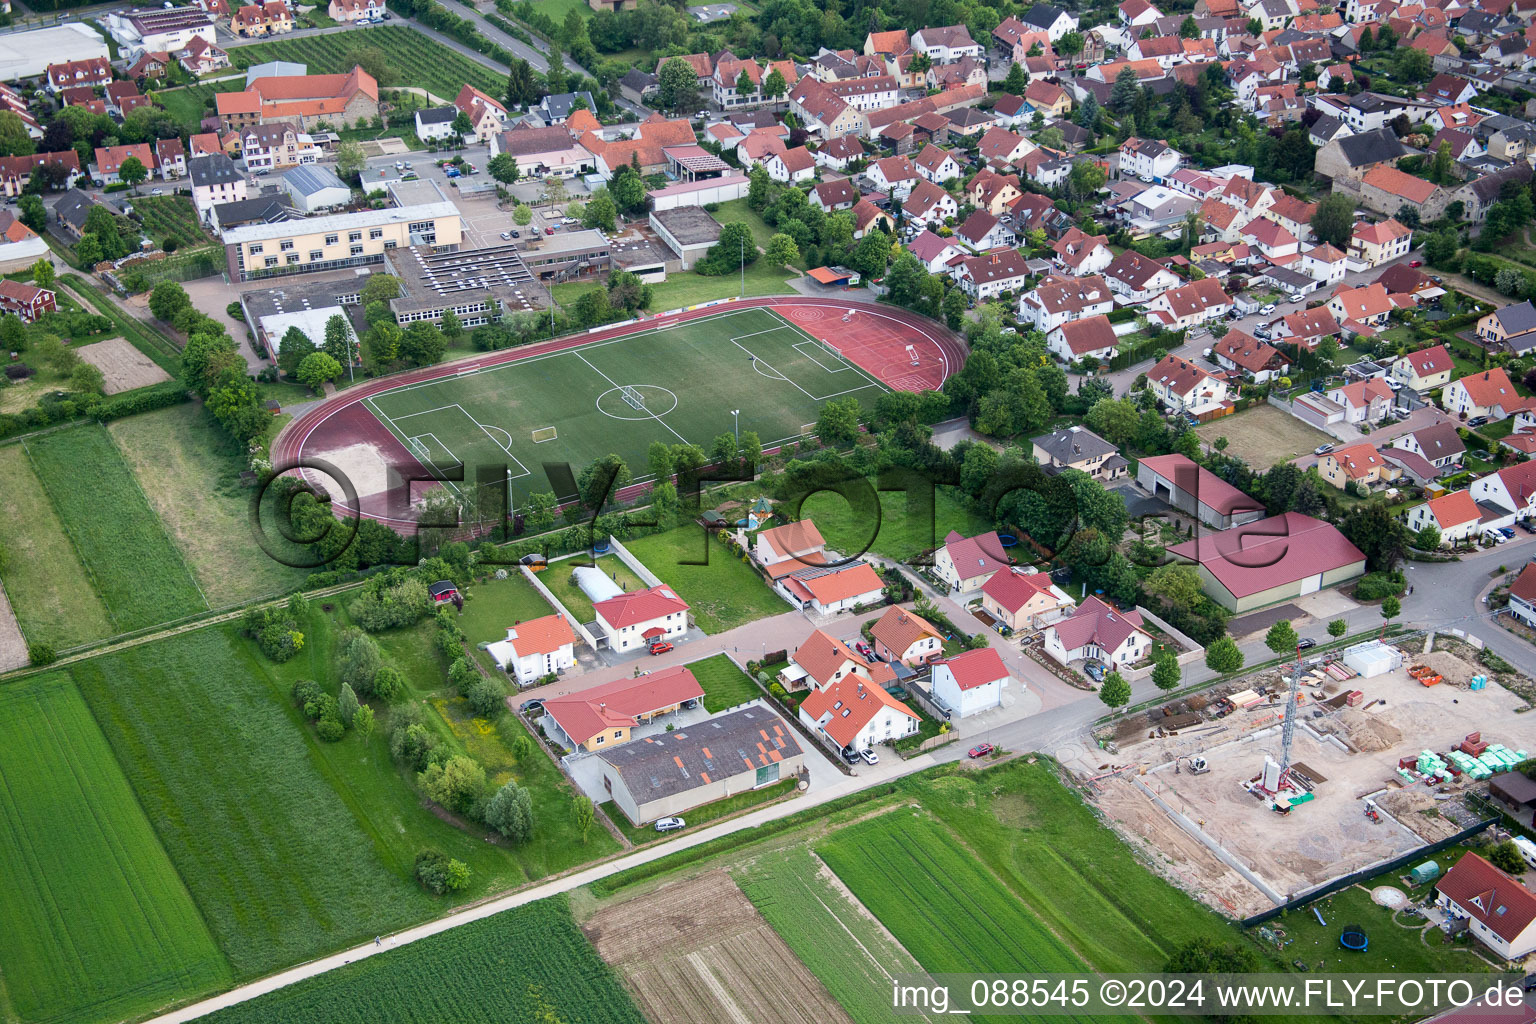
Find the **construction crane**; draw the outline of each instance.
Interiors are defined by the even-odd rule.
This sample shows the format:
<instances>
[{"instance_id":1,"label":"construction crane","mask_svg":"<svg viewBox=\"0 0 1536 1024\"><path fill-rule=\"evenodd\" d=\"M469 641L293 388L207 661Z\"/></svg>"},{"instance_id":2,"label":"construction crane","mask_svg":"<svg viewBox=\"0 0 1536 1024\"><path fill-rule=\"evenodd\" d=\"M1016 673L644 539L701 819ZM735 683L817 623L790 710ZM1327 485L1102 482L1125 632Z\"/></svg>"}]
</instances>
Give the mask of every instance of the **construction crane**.
<instances>
[{"instance_id":1,"label":"construction crane","mask_svg":"<svg viewBox=\"0 0 1536 1024\"><path fill-rule=\"evenodd\" d=\"M1289 680L1288 691L1282 727L1280 771L1276 788L1283 789L1287 783L1292 763L1291 758L1301 672L1301 649L1298 643L1295 668Z\"/></svg>"}]
</instances>

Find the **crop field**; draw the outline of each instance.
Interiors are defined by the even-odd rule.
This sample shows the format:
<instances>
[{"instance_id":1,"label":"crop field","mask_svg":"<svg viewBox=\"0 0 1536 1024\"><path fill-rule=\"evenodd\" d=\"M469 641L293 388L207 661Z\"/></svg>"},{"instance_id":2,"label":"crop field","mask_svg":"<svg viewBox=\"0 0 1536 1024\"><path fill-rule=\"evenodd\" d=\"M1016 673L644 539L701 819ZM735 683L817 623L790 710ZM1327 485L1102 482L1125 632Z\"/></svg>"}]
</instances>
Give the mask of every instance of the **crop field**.
<instances>
[{"instance_id":1,"label":"crop field","mask_svg":"<svg viewBox=\"0 0 1536 1024\"><path fill-rule=\"evenodd\" d=\"M727 654L722 653L686 666L696 677L704 691L703 706L711 714L761 697L762 693L756 684L732 662Z\"/></svg>"},{"instance_id":2,"label":"crop field","mask_svg":"<svg viewBox=\"0 0 1536 1024\"><path fill-rule=\"evenodd\" d=\"M799 846L756 857L733 873L739 886L756 908L857 1024L889 1024L891 1017L889 986L891 976L922 971L917 962L873 919L849 899L826 868L807 848Z\"/></svg>"},{"instance_id":3,"label":"crop field","mask_svg":"<svg viewBox=\"0 0 1536 1024\"><path fill-rule=\"evenodd\" d=\"M112 622L33 469L22 445L0 446L0 525L0 575L21 628L27 641L47 643L61 650L113 634Z\"/></svg>"},{"instance_id":4,"label":"crop field","mask_svg":"<svg viewBox=\"0 0 1536 1024\"><path fill-rule=\"evenodd\" d=\"M25 443L33 468L106 608L117 632L128 632L208 609L208 604L109 434L101 426L87 426L51 433Z\"/></svg>"},{"instance_id":5,"label":"crop field","mask_svg":"<svg viewBox=\"0 0 1536 1024\"><path fill-rule=\"evenodd\" d=\"M226 984L230 974L191 898L146 819L99 728L67 674L54 672L0 689L0 875L6 879L0 909L0 1020L26 1022L115 1020L138 1015Z\"/></svg>"},{"instance_id":6,"label":"crop field","mask_svg":"<svg viewBox=\"0 0 1536 1024\"><path fill-rule=\"evenodd\" d=\"M407 880L412 849L401 863L385 864L375 832L396 832L406 827L399 815L369 819L331 782L328 762L316 756L297 710L267 682L266 666L254 645L227 626L205 628L79 663L70 670L112 746L152 824L239 978L249 977L429 916L439 904ZM328 666L302 656L284 666L323 680ZM316 644L317 657L329 655L327 647Z\"/></svg>"},{"instance_id":7,"label":"crop field","mask_svg":"<svg viewBox=\"0 0 1536 1024\"><path fill-rule=\"evenodd\" d=\"M754 569L730 551L718 537L707 533L695 524L689 523L667 532L624 541L625 547L689 604L696 624L707 634L719 633L755 620L789 611L791 606L770 589Z\"/></svg>"},{"instance_id":8,"label":"crop field","mask_svg":"<svg viewBox=\"0 0 1536 1024\"><path fill-rule=\"evenodd\" d=\"M191 199L184 196L169 195L159 196L148 195L132 198L133 209L141 218L146 233L157 242L162 243L168 238L174 239L178 246L185 247L209 244L213 241L201 228Z\"/></svg>"},{"instance_id":9,"label":"crop field","mask_svg":"<svg viewBox=\"0 0 1536 1024\"><path fill-rule=\"evenodd\" d=\"M224 607L279 594L302 584L309 570L290 567L265 551L252 532L250 505L253 490L241 486L238 475L245 465L224 433L200 405L187 403L114 421L106 427L130 465L152 507L179 548L211 606ZM288 550L275 526L265 531L276 553L304 565L305 551Z\"/></svg>"},{"instance_id":10,"label":"crop field","mask_svg":"<svg viewBox=\"0 0 1536 1024\"><path fill-rule=\"evenodd\" d=\"M423 466L444 470L463 464L468 480L482 467L508 467L515 494L569 490L544 472L543 465L565 462L575 471L612 452L621 456L637 478L646 475L646 453L651 442L690 443L709 449L714 438L734 428L738 409L740 430L756 432L766 447L801 435L827 400L852 396L871 402L885 387L774 311L750 307L400 387L363 400L363 405Z\"/></svg>"},{"instance_id":11,"label":"crop field","mask_svg":"<svg viewBox=\"0 0 1536 1024\"><path fill-rule=\"evenodd\" d=\"M817 978L763 919L726 872L716 871L601 910L582 926L600 956L622 974L648 1018L673 1024L711 1024L728 1020L777 1021L786 1024L854 1024Z\"/></svg>"},{"instance_id":12,"label":"crop field","mask_svg":"<svg viewBox=\"0 0 1536 1024\"><path fill-rule=\"evenodd\" d=\"M381 82L381 86L407 84L425 88L450 102L464 84L471 84L495 97L506 92L505 76L405 26L373 26L363 29L328 35L279 40L229 47L232 65L241 70L273 59L306 63L310 74L345 74L355 65L349 56L364 47L382 51L395 74L393 80Z\"/></svg>"},{"instance_id":13,"label":"crop field","mask_svg":"<svg viewBox=\"0 0 1536 1024\"><path fill-rule=\"evenodd\" d=\"M1051 935L1037 919L928 816L899 809L870 821L847 828L814 847L835 873L930 972L1061 972L1083 970L1083 962ZM903 885L890 885L892 879L903 879Z\"/></svg>"},{"instance_id":14,"label":"crop field","mask_svg":"<svg viewBox=\"0 0 1536 1024\"><path fill-rule=\"evenodd\" d=\"M486 918L316 977L202 1018L210 1024L399 1024L505 1024L516 1021L549 1024L647 1024L611 969L602 961L573 922L564 897L553 897Z\"/></svg>"}]
</instances>

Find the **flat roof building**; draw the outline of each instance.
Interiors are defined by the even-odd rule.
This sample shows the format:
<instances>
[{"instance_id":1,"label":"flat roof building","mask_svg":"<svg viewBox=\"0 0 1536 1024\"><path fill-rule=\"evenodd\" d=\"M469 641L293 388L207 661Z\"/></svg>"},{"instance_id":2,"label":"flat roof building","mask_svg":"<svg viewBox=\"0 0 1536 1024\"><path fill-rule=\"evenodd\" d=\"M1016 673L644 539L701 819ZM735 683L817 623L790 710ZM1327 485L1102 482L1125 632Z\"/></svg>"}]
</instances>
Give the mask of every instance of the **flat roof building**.
<instances>
[{"instance_id":1,"label":"flat roof building","mask_svg":"<svg viewBox=\"0 0 1536 1024\"><path fill-rule=\"evenodd\" d=\"M275 360L283 334L289 325L299 325L313 341L317 336L309 332L318 325L319 338L324 338L324 323L337 312L345 315L355 338L357 325L352 318L354 312L360 313L361 291L370 274L358 270L354 275L337 280L316 280L305 278L278 278L270 288L243 292L239 297L247 325Z\"/></svg>"},{"instance_id":2,"label":"flat roof building","mask_svg":"<svg viewBox=\"0 0 1536 1024\"><path fill-rule=\"evenodd\" d=\"M611 246L609 240L599 231L592 228L570 231L561 231L552 236L546 236L532 243L522 253L522 261L538 280L546 282L564 281L571 278L594 275L605 272L611 264Z\"/></svg>"},{"instance_id":3,"label":"flat roof building","mask_svg":"<svg viewBox=\"0 0 1536 1024\"><path fill-rule=\"evenodd\" d=\"M89 26L81 23L68 23L46 28L0 35L0 82L43 76L50 65L96 58L108 59L110 54L107 42Z\"/></svg>"},{"instance_id":4,"label":"flat roof building","mask_svg":"<svg viewBox=\"0 0 1536 1024\"><path fill-rule=\"evenodd\" d=\"M390 252L385 260L388 271L400 279L403 293L388 303L400 324L421 320L440 322L444 312L451 308L464 327L478 326L499 317L497 310L515 313L548 308L551 300L545 288L534 280L514 244L501 244L476 250L433 251L425 247L412 246Z\"/></svg>"},{"instance_id":5,"label":"flat roof building","mask_svg":"<svg viewBox=\"0 0 1536 1024\"><path fill-rule=\"evenodd\" d=\"M719 240L722 228L718 221L701 207L680 206L653 211L650 215L650 223L664 243L681 258L682 270L687 270Z\"/></svg>"},{"instance_id":6,"label":"flat roof building","mask_svg":"<svg viewBox=\"0 0 1536 1024\"><path fill-rule=\"evenodd\" d=\"M456 249L462 241L460 213L452 203L445 202L338 214L270 224L252 224L231 229L222 233L231 280L249 281L276 275L312 272L381 263L387 250L414 246Z\"/></svg>"}]
</instances>

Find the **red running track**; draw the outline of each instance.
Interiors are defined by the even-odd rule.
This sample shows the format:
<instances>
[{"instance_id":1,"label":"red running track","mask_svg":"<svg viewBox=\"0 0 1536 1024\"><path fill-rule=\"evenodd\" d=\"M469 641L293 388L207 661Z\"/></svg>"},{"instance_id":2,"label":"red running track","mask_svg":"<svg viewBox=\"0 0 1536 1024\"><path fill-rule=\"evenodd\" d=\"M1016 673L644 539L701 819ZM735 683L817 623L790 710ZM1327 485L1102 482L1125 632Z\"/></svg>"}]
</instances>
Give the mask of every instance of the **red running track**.
<instances>
[{"instance_id":1,"label":"red running track","mask_svg":"<svg viewBox=\"0 0 1536 1024\"><path fill-rule=\"evenodd\" d=\"M962 366L968 348L961 339L933 320L896 307L848 298L771 297L742 300L643 320L609 329L567 336L528 346L494 352L374 380L351 388L313 407L285 427L271 447L275 468L291 468L321 452L332 452L357 444L369 444L404 478L427 479L429 472L362 403L366 399L408 384L450 377L467 370L490 367L741 308L768 306L794 325L831 345L842 355L896 390L936 389ZM383 487L358 493L361 514L406 530L416 525L403 487ZM338 511L353 511L348 500L338 495L333 500ZM626 499L649 485L639 484L621 494ZM907 346L915 349L919 365L913 366ZM311 469L310 477L328 475Z\"/></svg>"}]
</instances>

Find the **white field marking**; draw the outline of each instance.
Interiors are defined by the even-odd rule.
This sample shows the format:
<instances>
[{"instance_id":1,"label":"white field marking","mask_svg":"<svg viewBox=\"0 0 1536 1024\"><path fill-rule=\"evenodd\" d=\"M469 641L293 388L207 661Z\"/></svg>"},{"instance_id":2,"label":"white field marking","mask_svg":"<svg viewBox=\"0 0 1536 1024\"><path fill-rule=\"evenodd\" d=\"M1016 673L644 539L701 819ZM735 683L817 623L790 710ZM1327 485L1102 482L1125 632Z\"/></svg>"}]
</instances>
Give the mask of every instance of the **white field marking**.
<instances>
[{"instance_id":1,"label":"white field marking","mask_svg":"<svg viewBox=\"0 0 1536 1024\"><path fill-rule=\"evenodd\" d=\"M760 363L777 375L777 379L782 380L799 390L813 401L822 402L870 388L875 387L885 390L884 386L866 376L864 378L868 383L859 386L831 394L818 396L813 394L794 380L785 375L765 359L753 353L739 342L735 337L730 341L744 352L754 357L754 369ZM765 378L769 374L762 374ZM761 368L757 372L762 373Z\"/></svg>"},{"instance_id":2,"label":"white field marking","mask_svg":"<svg viewBox=\"0 0 1536 1024\"><path fill-rule=\"evenodd\" d=\"M815 344L806 341L796 343L791 347L803 356L823 369L826 373L843 373L853 368L845 359L844 365L834 368L821 363L812 350L827 351L820 342Z\"/></svg>"},{"instance_id":3,"label":"white field marking","mask_svg":"<svg viewBox=\"0 0 1536 1024\"><path fill-rule=\"evenodd\" d=\"M647 411L652 419L660 424L685 444L690 444L687 438L680 434L658 415L648 410L636 410L640 411ZM621 389L625 386L619 384L592 364L577 351L578 358L601 377L606 380L615 388Z\"/></svg>"},{"instance_id":4,"label":"white field marking","mask_svg":"<svg viewBox=\"0 0 1536 1024\"><path fill-rule=\"evenodd\" d=\"M419 437L432 436L427 434L412 436L406 434L388 415L383 413L373 401L374 395L362 399L362 404L367 405L393 435L409 448ZM424 456L432 469L440 476L446 475L441 467L436 464L429 455ZM463 494L455 481L439 481L452 489L462 498ZM433 436L434 443L437 439Z\"/></svg>"}]
</instances>

